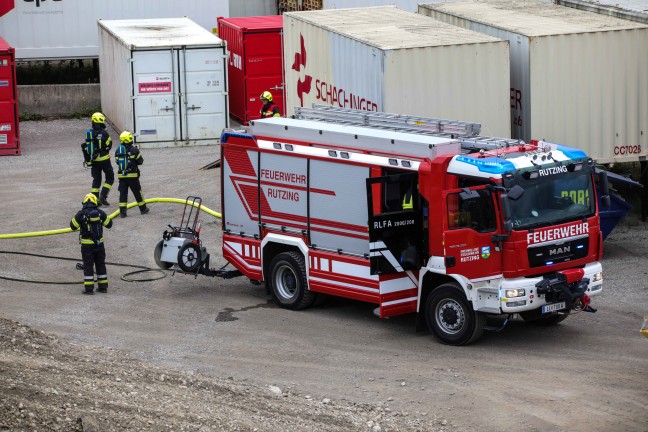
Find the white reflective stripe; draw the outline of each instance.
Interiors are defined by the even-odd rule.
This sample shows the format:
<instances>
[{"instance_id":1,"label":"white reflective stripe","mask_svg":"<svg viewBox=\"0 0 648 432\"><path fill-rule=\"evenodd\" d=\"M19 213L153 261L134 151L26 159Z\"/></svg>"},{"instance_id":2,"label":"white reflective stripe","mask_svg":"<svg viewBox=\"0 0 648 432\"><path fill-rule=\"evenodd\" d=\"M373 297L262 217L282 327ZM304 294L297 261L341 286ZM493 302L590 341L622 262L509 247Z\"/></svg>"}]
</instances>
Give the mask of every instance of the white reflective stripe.
<instances>
[{"instance_id":1,"label":"white reflective stripe","mask_svg":"<svg viewBox=\"0 0 648 432\"><path fill-rule=\"evenodd\" d=\"M419 299L416 297L411 297L409 298L397 300L381 303L381 307L408 302L416 301Z\"/></svg>"},{"instance_id":2,"label":"white reflective stripe","mask_svg":"<svg viewBox=\"0 0 648 432\"><path fill-rule=\"evenodd\" d=\"M407 277L400 278L386 281L381 281L380 286L380 293L385 294L403 291L415 288L417 288L417 285L412 283L411 279Z\"/></svg>"},{"instance_id":3,"label":"white reflective stripe","mask_svg":"<svg viewBox=\"0 0 648 432\"><path fill-rule=\"evenodd\" d=\"M375 288L366 287L347 283L343 282L334 281L330 279L326 279L317 277L310 277L308 281L313 281L340 286L351 288L364 291L375 293L377 292L377 289Z\"/></svg>"},{"instance_id":4,"label":"white reflective stripe","mask_svg":"<svg viewBox=\"0 0 648 432\"><path fill-rule=\"evenodd\" d=\"M381 252L381 253L394 268L397 272L401 272L404 270L403 269L400 264L389 250L386 250Z\"/></svg>"},{"instance_id":5,"label":"white reflective stripe","mask_svg":"<svg viewBox=\"0 0 648 432\"><path fill-rule=\"evenodd\" d=\"M229 249L230 252L235 254L235 257L237 260L239 262L247 268L256 270L260 270L261 268L262 267L258 266L251 265L243 259L241 258L241 254L232 248L230 244L226 243L223 247ZM241 245L237 243L233 243L236 245L236 244Z\"/></svg>"},{"instance_id":6,"label":"white reflective stripe","mask_svg":"<svg viewBox=\"0 0 648 432\"><path fill-rule=\"evenodd\" d=\"M331 265L331 272L336 274L340 274L364 278L365 279L378 280L378 275L370 275L370 266L366 265L361 265L344 262L342 261L332 260Z\"/></svg>"},{"instance_id":7,"label":"white reflective stripe","mask_svg":"<svg viewBox=\"0 0 648 432\"><path fill-rule=\"evenodd\" d=\"M93 280L94 282L94 276L84 276L84 280Z\"/></svg>"},{"instance_id":8,"label":"white reflective stripe","mask_svg":"<svg viewBox=\"0 0 648 432\"><path fill-rule=\"evenodd\" d=\"M105 278L103 279L107 278L107 274L103 274L101 275L97 275L97 278Z\"/></svg>"},{"instance_id":9,"label":"white reflective stripe","mask_svg":"<svg viewBox=\"0 0 648 432\"><path fill-rule=\"evenodd\" d=\"M370 242L369 247L370 245L370 250L382 249L386 249L387 248L383 241L379 241L377 242Z\"/></svg>"},{"instance_id":10,"label":"white reflective stripe","mask_svg":"<svg viewBox=\"0 0 648 432\"><path fill-rule=\"evenodd\" d=\"M503 277L503 274L498 274L500 275L495 275L487 277L478 278L472 279L470 279L470 282L479 282L487 280L491 280L500 279Z\"/></svg>"},{"instance_id":11,"label":"white reflective stripe","mask_svg":"<svg viewBox=\"0 0 648 432\"><path fill-rule=\"evenodd\" d=\"M224 243L226 244L224 245L229 246L232 251L239 255L242 255L242 244L240 243L232 242L228 241Z\"/></svg>"}]
</instances>

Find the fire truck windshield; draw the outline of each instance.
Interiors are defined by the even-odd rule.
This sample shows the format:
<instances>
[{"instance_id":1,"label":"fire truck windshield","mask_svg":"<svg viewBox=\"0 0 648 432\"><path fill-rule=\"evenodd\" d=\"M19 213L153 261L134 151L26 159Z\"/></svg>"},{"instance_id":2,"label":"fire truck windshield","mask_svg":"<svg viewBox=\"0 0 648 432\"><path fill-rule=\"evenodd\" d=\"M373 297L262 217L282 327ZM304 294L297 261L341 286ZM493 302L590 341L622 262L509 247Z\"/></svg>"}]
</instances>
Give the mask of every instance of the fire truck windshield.
<instances>
[{"instance_id":1,"label":"fire truck windshield","mask_svg":"<svg viewBox=\"0 0 648 432\"><path fill-rule=\"evenodd\" d=\"M508 189L517 184L525 190L518 200L509 199L510 207L510 217L513 229L520 230L558 224L593 216L596 208L594 188L590 166L581 163L576 170L573 169L574 165L570 165L568 170L565 165L560 165L523 172L517 172L507 183Z\"/></svg>"}]
</instances>

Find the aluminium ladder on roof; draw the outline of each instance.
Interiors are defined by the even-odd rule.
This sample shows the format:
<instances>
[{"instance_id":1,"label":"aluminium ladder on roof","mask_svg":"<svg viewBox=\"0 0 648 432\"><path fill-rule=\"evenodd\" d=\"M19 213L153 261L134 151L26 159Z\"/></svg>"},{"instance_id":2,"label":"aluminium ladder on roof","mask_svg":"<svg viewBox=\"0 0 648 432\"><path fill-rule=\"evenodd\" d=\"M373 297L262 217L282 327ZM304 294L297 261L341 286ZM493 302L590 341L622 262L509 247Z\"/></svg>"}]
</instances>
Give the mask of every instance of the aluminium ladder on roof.
<instances>
[{"instance_id":1,"label":"aluminium ladder on roof","mask_svg":"<svg viewBox=\"0 0 648 432\"><path fill-rule=\"evenodd\" d=\"M412 133L457 139L461 143L462 149L468 151L491 150L500 149L515 145L523 144L523 141L515 139L479 136L481 125L477 123L396 114L380 112L374 112L345 108L339 108L326 105L313 104L313 108L301 107L295 107L294 119L314 120L349 125L367 127L408 133Z\"/></svg>"}]
</instances>

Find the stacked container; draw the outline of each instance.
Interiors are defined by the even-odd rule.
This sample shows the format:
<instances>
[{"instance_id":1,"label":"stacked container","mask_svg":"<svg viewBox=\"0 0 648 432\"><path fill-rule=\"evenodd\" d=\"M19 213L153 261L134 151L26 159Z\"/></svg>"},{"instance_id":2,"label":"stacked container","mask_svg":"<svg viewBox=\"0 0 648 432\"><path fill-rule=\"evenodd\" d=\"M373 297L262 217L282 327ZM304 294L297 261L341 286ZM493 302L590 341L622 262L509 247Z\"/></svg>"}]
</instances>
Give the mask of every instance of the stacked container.
<instances>
[{"instance_id":1,"label":"stacked container","mask_svg":"<svg viewBox=\"0 0 648 432\"><path fill-rule=\"evenodd\" d=\"M20 155L18 104L15 57L15 50L0 37L0 155Z\"/></svg>"},{"instance_id":2,"label":"stacked container","mask_svg":"<svg viewBox=\"0 0 648 432\"><path fill-rule=\"evenodd\" d=\"M143 147L163 147L218 144L223 129L229 125L225 60L225 42L187 18L164 19L99 21L101 103L103 112L119 132L126 130L136 133L136 142Z\"/></svg>"},{"instance_id":3,"label":"stacked container","mask_svg":"<svg viewBox=\"0 0 648 432\"><path fill-rule=\"evenodd\" d=\"M525 140L542 139L581 148L590 156L603 163L644 160L648 154L648 26L634 22L560 6L543 3L502 0L490 0L486 2L469 2L419 5L419 13L454 25L510 41L511 77L510 102L513 137Z\"/></svg>"},{"instance_id":4,"label":"stacked container","mask_svg":"<svg viewBox=\"0 0 648 432\"><path fill-rule=\"evenodd\" d=\"M314 103L373 111L380 111L481 123L483 135L510 137L509 80L509 50L507 41L443 23L437 20L389 6L284 13L284 68L286 76L286 115L292 115L296 106L310 107Z\"/></svg>"},{"instance_id":5,"label":"stacked container","mask_svg":"<svg viewBox=\"0 0 648 432\"><path fill-rule=\"evenodd\" d=\"M281 15L274 16L258 16L234 18L218 18L218 36L227 43L228 59L229 99L229 113L246 126L249 121L260 118L261 103L258 96L264 91L271 91L274 103L278 105L281 113L285 113L283 77L282 39L283 19Z\"/></svg>"}]
</instances>

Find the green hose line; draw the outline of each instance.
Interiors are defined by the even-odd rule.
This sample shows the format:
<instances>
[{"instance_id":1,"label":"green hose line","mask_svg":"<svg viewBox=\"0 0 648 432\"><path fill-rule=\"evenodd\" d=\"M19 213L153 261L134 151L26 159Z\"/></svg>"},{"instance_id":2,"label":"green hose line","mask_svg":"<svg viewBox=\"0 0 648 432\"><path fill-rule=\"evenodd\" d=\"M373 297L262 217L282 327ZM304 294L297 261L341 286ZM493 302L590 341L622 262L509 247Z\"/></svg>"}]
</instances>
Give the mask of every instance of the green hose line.
<instances>
[{"instance_id":1,"label":"green hose line","mask_svg":"<svg viewBox=\"0 0 648 432\"><path fill-rule=\"evenodd\" d=\"M0 239L10 239L17 238L34 237L52 235L74 232L69 228L65 228L63 229L58 229L45 231L29 232L6 234L0 234ZM161 202L176 203L188 205L191 205L197 208L199 203L189 201L185 199L169 198L151 198L143 200L146 203L156 203ZM216 218L222 218L221 214L201 205L200 210ZM119 210L117 210L107 216L108 218L113 219L119 215ZM127 208L135 207L138 205L137 201L127 204Z\"/></svg>"}]
</instances>

